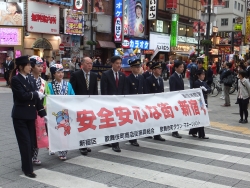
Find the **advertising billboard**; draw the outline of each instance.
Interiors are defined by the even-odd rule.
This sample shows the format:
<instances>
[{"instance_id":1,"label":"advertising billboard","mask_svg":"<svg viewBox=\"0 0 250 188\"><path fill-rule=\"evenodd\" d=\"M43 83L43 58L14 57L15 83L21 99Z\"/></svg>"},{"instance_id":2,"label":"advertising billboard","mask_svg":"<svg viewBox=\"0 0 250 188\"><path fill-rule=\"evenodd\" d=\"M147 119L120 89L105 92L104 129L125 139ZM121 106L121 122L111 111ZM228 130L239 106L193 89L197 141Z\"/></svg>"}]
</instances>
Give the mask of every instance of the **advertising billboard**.
<instances>
[{"instance_id":1,"label":"advertising billboard","mask_svg":"<svg viewBox=\"0 0 250 188\"><path fill-rule=\"evenodd\" d=\"M82 11L77 11L69 9L65 9L64 12L65 17L64 20L65 20L64 27L64 32L65 34L76 35L84 35L84 12Z\"/></svg>"}]
</instances>

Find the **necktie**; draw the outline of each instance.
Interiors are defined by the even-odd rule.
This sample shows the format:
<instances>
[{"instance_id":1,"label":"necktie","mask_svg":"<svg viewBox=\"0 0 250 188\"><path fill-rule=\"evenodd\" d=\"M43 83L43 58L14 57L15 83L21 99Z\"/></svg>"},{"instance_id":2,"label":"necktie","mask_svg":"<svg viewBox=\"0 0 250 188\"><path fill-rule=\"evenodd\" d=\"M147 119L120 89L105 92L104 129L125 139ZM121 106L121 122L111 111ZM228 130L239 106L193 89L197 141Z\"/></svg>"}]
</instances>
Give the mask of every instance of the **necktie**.
<instances>
[{"instance_id":1,"label":"necktie","mask_svg":"<svg viewBox=\"0 0 250 188\"><path fill-rule=\"evenodd\" d=\"M118 81L119 83L118 77L118 73L117 72L115 73L116 77L116 81L115 79L116 83L116 87L118 88Z\"/></svg>"},{"instance_id":2,"label":"necktie","mask_svg":"<svg viewBox=\"0 0 250 188\"><path fill-rule=\"evenodd\" d=\"M90 74L86 74L86 82L87 90L89 90L89 79L88 75Z\"/></svg>"},{"instance_id":3,"label":"necktie","mask_svg":"<svg viewBox=\"0 0 250 188\"><path fill-rule=\"evenodd\" d=\"M29 80L28 77L26 77L26 80L29 84Z\"/></svg>"}]
</instances>

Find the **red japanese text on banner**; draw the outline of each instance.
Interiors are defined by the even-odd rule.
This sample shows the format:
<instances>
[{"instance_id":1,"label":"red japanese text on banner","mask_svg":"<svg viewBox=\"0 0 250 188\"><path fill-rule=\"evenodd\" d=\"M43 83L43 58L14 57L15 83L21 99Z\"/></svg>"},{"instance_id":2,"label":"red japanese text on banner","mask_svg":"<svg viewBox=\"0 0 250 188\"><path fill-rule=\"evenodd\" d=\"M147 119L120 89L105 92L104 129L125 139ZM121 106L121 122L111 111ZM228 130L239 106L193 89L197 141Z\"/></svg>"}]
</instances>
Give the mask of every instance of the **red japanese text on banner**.
<instances>
[{"instance_id":1,"label":"red japanese text on banner","mask_svg":"<svg viewBox=\"0 0 250 188\"><path fill-rule=\"evenodd\" d=\"M47 110L49 138L49 147L51 151L57 151L70 150L106 144L155 135L198 127L205 126L209 126L209 118L207 109L200 89L184 90L185 91L142 95L112 96L55 96L51 95L47 97Z\"/></svg>"}]
</instances>

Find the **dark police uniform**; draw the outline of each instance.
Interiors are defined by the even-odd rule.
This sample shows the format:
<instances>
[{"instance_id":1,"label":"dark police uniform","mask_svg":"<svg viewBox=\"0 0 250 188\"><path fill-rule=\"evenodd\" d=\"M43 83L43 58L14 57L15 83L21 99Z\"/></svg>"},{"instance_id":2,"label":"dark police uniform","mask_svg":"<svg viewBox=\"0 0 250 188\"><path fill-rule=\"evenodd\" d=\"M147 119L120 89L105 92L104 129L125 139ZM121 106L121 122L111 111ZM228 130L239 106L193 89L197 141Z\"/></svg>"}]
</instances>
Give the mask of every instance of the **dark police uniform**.
<instances>
[{"instance_id":1,"label":"dark police uniform","mask_svg":"<svg viewBox=\"0 0 250 188\"><path fill-rule=\"evenodd\" d=\"M159 93L164 92L164 86L163 79L160 77L156 78L153 74L151 76L146 79L147 85L147 93ZM163 68L162 67L160 62L156 62L152 64L151 69L161 68L159 69ZM154 138L156 140L164 141L166 140L159 135L155 135Z\"/></svg>"},{"instance_id":2,"label":"dark police uniform","mask_svg":"<svg viewBox=\"0 0 250 188\"><path fill-rule=\"evenodd\" d=\"M146 85L146 81L143 76L138 74L139 75L134 75L132 72L130 75L126 77L127 81L128 93L130 95L143 94L147 93ZM141 63L140 59L137 59L129 63L130 67L136 66L141 67ZM135 139L128 141L134 146L139 146L138 142L137 144L137 139Z\"/></svg>"},{"instance_id":3,"label":"dark police uniform","mask_svg":"<svg viewBox=\"0 0 250 188\"><path fill-rule=\"evenodd\" d=\"M151 76L152 74L152 72L147 71L142 74L142 75L145 79ZM147 62L146 66L149 67L153 66L152 65L152 61L148 61L150 62Z\"/></svg>"},{"instance_id":4,"label":"dark police uniform","mask_svg":"<svg viewBox=\"0 0 250 188\"><path fill-rule=\"evenodd\" d=\"M12 115L14 127L15 132L21 156L22 167L22 171L24 172L26 176L35 178L35 176L33 173L32 159L34 143L36 138L35 125L35 119L37 118L37 114L42 117L46 116L46 111L45 111L37 92L36 83L34 79L31 75L25 77L19 73L11 79L11 87L13 94L13 99L14 103L12 111ZM22 56L16 59L16 64L18 68L20 64L21 65L26 65L29 61L28 56Z\"/></svg>"}]
</instances>

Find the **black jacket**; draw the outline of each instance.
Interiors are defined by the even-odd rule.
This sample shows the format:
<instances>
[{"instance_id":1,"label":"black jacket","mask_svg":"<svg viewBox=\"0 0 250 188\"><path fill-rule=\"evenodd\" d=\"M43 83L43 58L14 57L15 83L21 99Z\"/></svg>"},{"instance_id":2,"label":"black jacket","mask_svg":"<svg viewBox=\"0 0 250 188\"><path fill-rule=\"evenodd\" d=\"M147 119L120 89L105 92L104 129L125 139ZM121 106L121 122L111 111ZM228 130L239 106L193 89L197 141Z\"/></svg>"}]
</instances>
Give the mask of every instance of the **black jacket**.
<instances>
[{"instance_id":1,"label":"black jacket","mask_svg":"<svg viewBox=\"0 0 250 188\"><path fill-rule=\"evenodd\" d=\"M229 68L228 70L223 73L225 74L223 74L221 79L222 79L223 82L223 79L228 77L229 75L233 74L231 70ZM224 82L225 87L226 86L232 87L232 84L225 84Z\"/></svg>"},{"instance_id":2,"label":"black jacket","mask_svg":"<svg viewBox=\"0 0 250 188\"><path fill-rule=\"evenodd\" d=\"M128 77L127 75L127 80L128 94L143 94L147 93L146 85L146 81L142 75L138 75L138 78L135 78L134 74L132 72Z\"/></svg>"},{"instance_id":3,"label":"black jacket","mask_svg":"<svg viewBox=\"0 0 250 188\"><path fill-rule=\"evenodd\" d=\"M182 77L181 79L175 71L170 77L169 82L170 91L175 91L184 90L184 83Z\"/></svg>"},{"instance_id":4,"label":"black jacket","mask_svg":"<svg viewBox=\"0 0 250 188\"><path fill-rule=\"evenodd\" d=\"M142 74L145 79L151 76L153 74L149 74L151 73L147 71Z\"/></svg>"},{"instance_id":5,"label":"black jacket","mask_svg":"<svg viewBox=\"0 0 250 188\"><path fill-rule=\"evenodd\" d=\"M14 69L14 63L12 60L9 64L9 66L6 61L3 63L4 70L8 72Z\"/></svg>"},{"instance_id":6,"label":"black jacket","mask_svg":"<svg viewBox=\"0 0 250 188\"><path fill-rule=\"evenodd\" d=\"M163 80L160 76L159 79L159 84L158 82L154 75L152 75L146 79L147 85L147 93L159 93L164 92L164 85Z\"/></svg>"},{"instance_id":7,"label":"black jacket","mask_svg":"<svg viewBox=\"0 0 250 188\"><path fill-rule=\"evenodd\" d=\"M98 86L97 75L95 73L91 72L90 71L89 80L89 90L87 90L87 88L85 76L82 70L79 70L71 74L70 82L76 95L98 95Z\"/></svg>"},{"instance_id":8,"label":"black jacket","mask_svg":"<svg viewBox=\"0 0 250 188\"><path fill-rule=\"evenodd\" d=\"M208 91L204 91L202 90L204 98L204 99L207 103L207 94L208 94L211 92L211 88L209 87L205 81L196 80L194 83L194 88L201 88L199 87L204 86L207 90Z\"/></svg>"},{"instance_id":9,"label":"black jacket","mask_svg":"<svg viewBox=\"0 0 250 188\"><path fill-rule=\"evenodd\" d=\"M27 119L32 120L37 118L37 113L38 111L38 115L42 117L46 116L46 112L38 95L37 91L36 82L32 76L28 75L29 82L26 81L24 77L20 74L19 74L15 76L14 76L11 81L11 86L13 94L13 99L14 103L12 111L12 118L19 119Z\"/></svg>"},{"instance_id":10,"label":"black jacket","mask_svg":"<svg viewBox=\"0 0 250 188\"><path fill-rule=\"evenodd\" d=\"M118 76L119 78L118 87L116 87L116 83L112 68L109 70L102 73L101 82L101 94L104 95L124 95L128 94L127 87L127 83L125 74L119 71L118 74L119 74Z\"/></svg>"}]
</instances>

